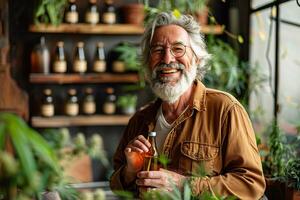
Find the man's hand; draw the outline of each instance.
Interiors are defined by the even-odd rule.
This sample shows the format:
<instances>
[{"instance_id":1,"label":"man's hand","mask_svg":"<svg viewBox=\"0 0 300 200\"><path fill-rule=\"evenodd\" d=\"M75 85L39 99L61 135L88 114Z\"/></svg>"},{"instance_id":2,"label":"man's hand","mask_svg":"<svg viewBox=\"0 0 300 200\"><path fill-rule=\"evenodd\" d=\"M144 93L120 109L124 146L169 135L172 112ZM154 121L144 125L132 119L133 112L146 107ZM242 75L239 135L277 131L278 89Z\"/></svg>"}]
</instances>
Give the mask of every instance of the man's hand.
<instances>
[{"instance_id":1,"label":"man's hand","mask_svg":"<svg viewBox=\"0 0 300 200\"><path fill-rule=\"evenodd\" d=\"M124 151L126 158L126 163L127 163L123 171L123 175L125 176L124 180L128 183L132 181L136 178L136 174L142 169L143 165L144 158L143 157L143 153L148 152L151 145L147 139L142 135L139 135L129 142Z\"/></svg>"},{"instance_id":2,"label":"man's hand","mask_svg":"<svg viewBox=\"0 0 300 200\"><path fill-rule=\"evenodd\" d=\"M148 187L157 188L160 190L168 191L172 191L174 188L174 184L178 189L182 190L183 186L184 183L187 178L184 176L175 172L164 169L161 168L159 171L142 171L137 174L138 179L136 180L136 184L141 187Z\"/></svg>"}]
</instances>

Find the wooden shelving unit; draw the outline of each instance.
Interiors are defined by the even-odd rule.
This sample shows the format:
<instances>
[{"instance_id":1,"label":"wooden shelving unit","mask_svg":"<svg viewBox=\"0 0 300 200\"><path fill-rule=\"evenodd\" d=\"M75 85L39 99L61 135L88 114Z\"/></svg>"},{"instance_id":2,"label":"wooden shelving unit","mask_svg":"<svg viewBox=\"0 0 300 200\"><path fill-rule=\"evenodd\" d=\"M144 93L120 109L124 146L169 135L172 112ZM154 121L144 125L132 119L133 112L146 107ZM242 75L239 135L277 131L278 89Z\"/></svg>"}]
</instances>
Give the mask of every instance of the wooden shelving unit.
<instances>
[{"instance_id":1,"label":"wooden shelving unit","mask_svg":"<svg viewBox=\"0 0 300 200\"><path fill-rule=\"evenodd\" d=\"M59 84L65 84L92 83L137 83L139 80L138 74L134 73L115 74L109 73L105 73L97 74L93 73L87 74L45 74L34 73L30 74L30 81L31 83L42 84L52 83Z\"/></svg>"},{"instance_id":2,"label":"wooden shelving unit","mask_svg":"<svg viewBox=\"0 0 300 200\"><path fill-rule=\"evenodd\" d=\"M40 128L63 127L78 126L89 126L110 125L127 125L128 122L131 116L127 115L96 115L88 116L80 115L78 116L71 117L65 116L56 116L49 118L37 116L33 116L31 119L31 124L33 127Z\"/></svg>"},{"instance_id":3,"label":"wooden shelving unit","mask_svg":"<svg viewBox=\"0 0 300 200\"><path fill-rule=\"evenodd\" d=\"M111 25L101 24L93 25L81 23L77 24L65 24L63 23L58 26L42 24L36 25L32 25L28 28L30 32L43 33L63 33L86 34L105 34L116 35L120 34L124 35L135 34L141 34L144 32L144 28L142 26L127 24L117 24ZM224 27L220 25L203 25L205 26L201 26L201 31L205 34L222 34L224 29Z\"/></svg>"}]
</instances>

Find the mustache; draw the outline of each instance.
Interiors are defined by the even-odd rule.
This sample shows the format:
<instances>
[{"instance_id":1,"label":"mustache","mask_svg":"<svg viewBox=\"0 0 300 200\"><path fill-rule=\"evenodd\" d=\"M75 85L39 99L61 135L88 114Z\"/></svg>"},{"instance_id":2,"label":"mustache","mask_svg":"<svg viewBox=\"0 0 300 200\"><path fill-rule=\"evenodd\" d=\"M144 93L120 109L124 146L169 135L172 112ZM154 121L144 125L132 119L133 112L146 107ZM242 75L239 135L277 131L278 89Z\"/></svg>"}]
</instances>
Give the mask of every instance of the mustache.
<instances>
[{"instance_id":1,"label":"mustache","mask_svg":"<svg viewBox=\"0 0 300 200\"><path fill-rule=\"evenodd\" d=\"M156 67L154 71L156 72L159 71L163 70L165 68L170 68L184 70L185 68L185 66L183 64L175 62L167 64L165 63L161 63Z\"/></svg>"}]
</instances>

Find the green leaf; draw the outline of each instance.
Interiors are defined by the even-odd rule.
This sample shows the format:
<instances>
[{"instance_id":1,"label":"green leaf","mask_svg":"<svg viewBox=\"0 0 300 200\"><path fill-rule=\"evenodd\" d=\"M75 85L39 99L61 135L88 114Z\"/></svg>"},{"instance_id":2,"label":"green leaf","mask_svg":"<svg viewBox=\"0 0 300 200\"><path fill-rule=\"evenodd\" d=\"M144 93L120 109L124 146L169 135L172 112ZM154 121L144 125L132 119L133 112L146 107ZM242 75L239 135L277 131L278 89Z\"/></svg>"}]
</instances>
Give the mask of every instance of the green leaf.
<instances>
[{"instance_id":1,"label":"green leaf","mask_svg":"<svg viewBox=\"0 0 300 200\"><path fill-rule=\"evenodd\" d=\"M240 44L244 43L244 40L242 36L240 35L238 35L238 39L237 37L239 43L242 43Z\"/></svg>"},{"instance_id":2,"label":"green leaf","mask_svg":"<svg viewBox=\"0 0 300 200\"><path fill-rule=\"evenodd\" d=\"M0 122L0 150L4 149L5 145L5 125L1 120Z\"/></svg>"},{"instance_id":3,"label":"green leaf","mask_svg":"<svg viewBox=\"0 0 300 200\"><path fill-rule=\"evenodd\" d=\"M191 190L190 186L186 183L185 182L184 187L183 200L190 200L191 198Z\"/></svg>"}]
</instances>

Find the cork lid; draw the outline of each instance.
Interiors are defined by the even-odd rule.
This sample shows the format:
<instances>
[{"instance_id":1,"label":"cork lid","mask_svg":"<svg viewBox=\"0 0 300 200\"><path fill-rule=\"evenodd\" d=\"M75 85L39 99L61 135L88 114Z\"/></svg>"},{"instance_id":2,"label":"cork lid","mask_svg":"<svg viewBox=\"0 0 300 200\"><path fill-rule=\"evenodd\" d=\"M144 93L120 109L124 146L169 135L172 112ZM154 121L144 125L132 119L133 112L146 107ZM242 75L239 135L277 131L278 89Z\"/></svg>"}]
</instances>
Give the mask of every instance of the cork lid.
<instances>
[{"instance_id":1,"label":"cork lid","mask_svg":"<svg viewBox=\"0 0 300 200\"><path fill-rule=\"evenodd\" d=\"M81 41L77 43L77 47L84 47L84 42L81 42Z\"/></svg>"},{"instance_id":2,"label":"cork lid","mask_svg":"<svg viewBox=\"0 0 300 200\"><path fill-rule=\"evenodd\" d=\"M104 43L102 42L98 42L97 45L97 47L103 48L104 47Z\"/></svg>"},{"instance_id":3,"label":"cork lid","mask_svg":"<svg viewBox=\"0 0 300 200\"><path fill-rule=\"evenodd\" d=\"M75 0L67 0L71 3L75 3L77 1Z\"/></svg>"},{"instance_id":4,"label":"cork lid","mask_svg":"<svg viewBox=\"0 0 300 200\"><path fill-rule=\"evenodd\" d=\"M43 93L46 95L51 95L52 94L52 90L48 88L47 88L43 90Z\"/></svg>"},{"instance_id":5,"label":"cork lid","mask_svg":"<svg viewBox=\"0 0 300 200\"><path fill-rule=\"evenodd\" d=\"M96 4L97 2L97 0L89 0L89 3Z\"/></svg>"},{"instance_id":6,"label":"cork lid","mask_svg":"<svg viewBox=\"0 0 300 200\"><path fill-rule=\"evenodd\" d=\"M57 44L57 46L62 47L64 46L64 42L62 41L58 41Z\"/></svg>"},{"instance_id":7,"label":"cork lid","mask_svg":"<svg viewBox=\"0 0 300 200\"><path fill-rule=\"evenodd\" d=\"M105 3L108 4L113 4L113 0L105 0Z\"/></svg>"},{"instance_id":8,"label":"cork lid","mask_svg":"<svg viewBox=\"0 0 300 200\"><path fill-rule=\"evenodd\" d=\"M114 92L114 88L111 87L107 87L109 88L105 88L107 89L105 90L107 94L113 94Z\"/></svg>"},{"instance_id":9,"label":"cork lid","mask_svg":"<svg viewBox=\"0 0 300 200\"><path fill-rule=\"evenodd\" d=\"M88 94L92 94L93 93L93 89L89 87L87 88L85 88L85 93Z\"/></svg>"},{"instance_id":10,"label":"cork lid","mask_svg":"<svg viewBox=\"0 0 300 200\"><path fill-rule=\"evenodd\" d=\"M76 95L77 92L76 89L72 88L68 90L68 94L71 95Z\"/></svg>"}]
</instances>

